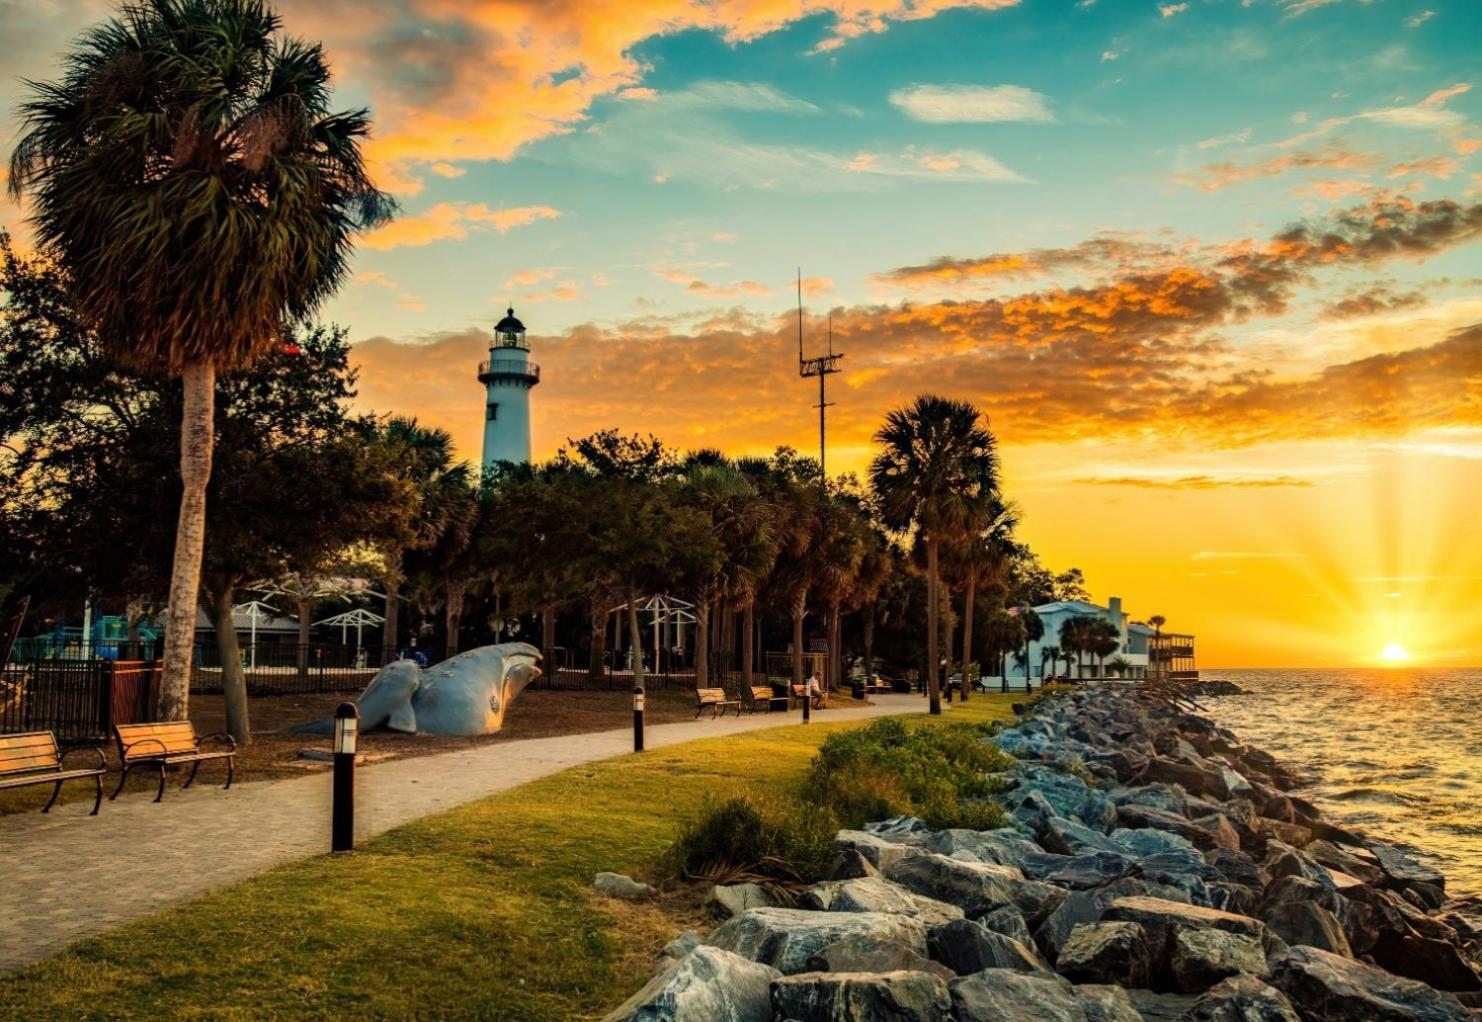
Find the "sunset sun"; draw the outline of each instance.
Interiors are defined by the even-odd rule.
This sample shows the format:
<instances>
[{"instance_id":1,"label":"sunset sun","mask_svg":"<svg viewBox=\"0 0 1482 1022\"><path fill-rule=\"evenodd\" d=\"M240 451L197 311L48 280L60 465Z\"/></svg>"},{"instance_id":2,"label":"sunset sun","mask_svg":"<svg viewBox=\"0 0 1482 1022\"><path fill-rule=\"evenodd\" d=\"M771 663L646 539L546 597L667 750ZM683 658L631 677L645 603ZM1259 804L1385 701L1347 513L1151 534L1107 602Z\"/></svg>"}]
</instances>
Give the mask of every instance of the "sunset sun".
<instances>
[{"instance_id":1,"label":"sunset sun","mask_svg":"<svg viewBox=\"0 0 1482 1022\"><path fill-rule=\"evenodd\" d=\"M1396 642L1390 642L1379 652L1378 659L1389 664L1397 664L1411 661L1411 655L1403 646Z\"/></svg>"}]
</instances>

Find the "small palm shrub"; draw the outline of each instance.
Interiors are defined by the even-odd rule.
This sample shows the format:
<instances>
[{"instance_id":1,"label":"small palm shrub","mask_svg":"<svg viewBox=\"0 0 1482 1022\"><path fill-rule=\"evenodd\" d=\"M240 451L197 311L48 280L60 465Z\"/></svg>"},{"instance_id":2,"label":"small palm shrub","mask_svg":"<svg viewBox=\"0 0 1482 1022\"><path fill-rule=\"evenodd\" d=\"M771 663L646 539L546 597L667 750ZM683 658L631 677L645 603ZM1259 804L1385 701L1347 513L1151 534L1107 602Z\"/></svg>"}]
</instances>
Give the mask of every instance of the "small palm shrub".
<instances>
[{"instance_id":1,"label":"small palm shrub","mask_svg":"<svg viewBox=\"0 0 1482 1022\"><path fill-rule=\"evenodd\" d=\"M826 739L814 761L806 799L831 811L845 827L857 827L867 822L899 815L916 815L932 828L990 829L1004 825L1005 817L991 796L1005 785L1001 775L1013 767L1014 760L993 744L984 741L991 729L969 724L932 725L911 723L888 717L866 727L833 733Z\"/></svg>"},{"instance_id":2,"label":"small palm shrub","mask_svg":"<svg viewBox=\"0 0 1482 1022\"><path fill-rule=\"evenodd\" d=\"M689 879L726 883L749 880L766 884L786 885L819 880L825 875L839 822L832 812L791 797L778 797L749 792L728 798L708 796L698 816L685 824L666 855L667 872Z\"/></svg>"}]
</instances>

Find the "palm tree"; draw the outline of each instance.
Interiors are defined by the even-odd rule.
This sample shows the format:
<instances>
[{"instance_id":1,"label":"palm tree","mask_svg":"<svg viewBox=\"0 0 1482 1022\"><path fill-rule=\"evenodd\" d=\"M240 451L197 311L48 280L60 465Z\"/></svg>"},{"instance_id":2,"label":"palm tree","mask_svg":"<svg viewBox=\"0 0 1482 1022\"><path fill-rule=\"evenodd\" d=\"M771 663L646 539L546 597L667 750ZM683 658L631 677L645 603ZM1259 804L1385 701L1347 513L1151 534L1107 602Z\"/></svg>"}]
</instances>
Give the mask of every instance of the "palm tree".
<instances>
[{"instance_id":1,"label":"palm tree","mask_svg":"<svg viewBox=\"0 0 1482 1022\"><path fill-rule=\"evenodd\" d=\"M1149 658L1149 662L1151 666L1154 679L1158 679L1160 670L1158 660L1161 644L1161 629L1166 622L1166 618L1162 615L1154 615L1149 618L1149 624L1154 628L1155 634Z\"/></svg>"},{"instance_id":2,"label":"palm tree","mask_svg":"<svg viewBox=\"0 0 1482 1022\"><path fill-rule=\"evenodd\" d=\"M1033 609L1027 606L1019 608L1018 616L1023 626L1023 659L1027 689L1030 684L1030 674L1031 664L1029 651L1031 643L1039 641L1044 637L1045 629L1043 621Z\"/></svg>"},{"instance_id":3,"label":"palm tree","mask_svg":"<svg viewBox=\"0 0 1482 1022\"><path fill-rule=\"evenodd\" d=\"M995 439L972 404L924 394L908 407L892 411L874 439L884 448L871 465L870 478L884 524L900 532L916 527L927 547L927 654L930 713L940 714L940 681L938 671L938 618L939 550L942 542L966 531L999 496L998 463Z\"/></svg>"},{"instance_id":4,"label":"palm tree","mask_svg":"<svg viewBox=\"0 0 1482 1022\"><path fill-rule=\"evenodd\" d=\"M308 315L333 293L346 275L353 233L386 220L395 208L366 175L358 145L370 127L367 111L331 111L330 72L321 47L282 36L279 17L259 0L144 0L82 35L66 58L60 82L34 83L21 109L24 130L10 160L9 189L13 198L29 197L38 244L72 279L74 307L112 357L142 371L180 376L184 384L180 470L183 487L176 533L159 715L168 720L185 719L206 520L205 505L213 448L214 387L217 374L246 366L280 342L285 322Z\"/></svg>"},{"instance_id":5,"label":"palm tree","mask_svg":"<svg viewBox=\"0 0 1482 1022\"><path fill-rule=\"evenodd\" d=\"M389 662L396 652L399 627L400 589L406 578L404 562L408 550L426 549L434 545L449 527L452 518L466 511L466 495L471 485L471 470L465 462L454 463L451 435L445 430L420 426L415 418L393 417L380 427L375 438L401 477L414 488L413 515L385 537L381 544L386 566L384 582L386 594L383 634L383 658Z\"/></svg>"},{"instance_id":6,"label":"palm tree","mask_svg":"<svg viewBox=\"0 0 1482 1022\"><path fill-rule=\"evenodd\" d=\"M1080 673L1083 655L1091 650L1093 642L1092 624L1096 619L1088 615L1079 614L1068 618L1060 624L1059 644L1065 656L1068 670L1074 655L1077 677Z\"/></svg>"}]
</instances>

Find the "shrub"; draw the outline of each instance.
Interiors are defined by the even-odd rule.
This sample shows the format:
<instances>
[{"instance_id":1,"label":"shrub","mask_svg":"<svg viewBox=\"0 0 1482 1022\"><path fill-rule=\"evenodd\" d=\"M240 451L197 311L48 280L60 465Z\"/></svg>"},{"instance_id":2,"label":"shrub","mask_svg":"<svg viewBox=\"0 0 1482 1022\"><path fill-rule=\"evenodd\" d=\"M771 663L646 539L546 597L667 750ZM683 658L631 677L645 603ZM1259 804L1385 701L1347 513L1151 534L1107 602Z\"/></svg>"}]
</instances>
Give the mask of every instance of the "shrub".
<instances>
[{"instance_id":1,"label":"shrub","mask_svg":"<svg viewBox=\"0 0 1482 1022\"><path fill-rule=\"evenodd\" d=\"M699 815L684 825L667 854L669 872L688 878L719 882L746 879L783 882L812 882L824 877L831 854L831 845L839 824L833 812L790 797L775 797L747 793L726 799L708 795Z\"/></svg>"},{"instance_id":2,"label":"shrub","mask_svg":"<svg viewBox=\"0 0 1482 1022\"><path fill-rule=\"evenodd\" d=\"M992 731L986 726L963 724L909 724L897 718L886 718L862 728L830 734L814 759L812 779L805 795L818 806L830 809L847 828L896 815L915 815L934 828L991 829L1005 824L1004 814L990 797L1005 784L1000 774L1012 768L1014 761L994 744L983 741Z\"/></svg>"}]
</instances>

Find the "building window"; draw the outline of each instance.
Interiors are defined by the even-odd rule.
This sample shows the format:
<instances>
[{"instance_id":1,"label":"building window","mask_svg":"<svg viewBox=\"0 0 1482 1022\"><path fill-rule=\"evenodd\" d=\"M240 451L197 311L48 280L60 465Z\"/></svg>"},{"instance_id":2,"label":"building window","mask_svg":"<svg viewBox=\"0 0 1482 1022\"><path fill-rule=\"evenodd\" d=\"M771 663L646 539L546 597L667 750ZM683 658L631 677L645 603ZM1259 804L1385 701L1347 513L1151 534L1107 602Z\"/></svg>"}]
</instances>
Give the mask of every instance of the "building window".
<instances>
[{"instance_id":1,"label":"building window","mask_svg":"<svg viewBox=\"0 0 1482 1022\"><path fill-rule=\"evenodd\" d=\"M492 402L487 405L487 416L488 420L493 421L497 420L497 416L498 404Z\"/></svg>"}]
</instances>

